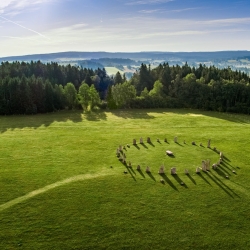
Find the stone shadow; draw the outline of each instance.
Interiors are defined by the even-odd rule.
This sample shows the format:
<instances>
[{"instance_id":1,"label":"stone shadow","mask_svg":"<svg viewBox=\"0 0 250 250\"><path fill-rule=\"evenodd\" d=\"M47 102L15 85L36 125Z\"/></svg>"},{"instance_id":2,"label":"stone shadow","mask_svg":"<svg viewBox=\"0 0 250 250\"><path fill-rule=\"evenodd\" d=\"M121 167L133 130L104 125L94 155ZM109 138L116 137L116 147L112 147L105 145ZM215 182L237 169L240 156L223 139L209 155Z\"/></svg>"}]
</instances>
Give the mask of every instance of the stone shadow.
<instances>
[{"instance_id":1,"label":"stone shadow","mask_svg":"<svg viewBox=\"0 0 250 250\"><path fill-rule=\"evenodd\" d=\"M133 146L139 150L140 150L140 148L137 144L133 144Z\"/></svg>"},{"instance_id":2,"label":"stone shadow","mask_svg":"<svg viewBox=\"0 0 250 250\"><path fill-rule=\"evenodd\" d=\"M198 175L196 176L198 176L202 179L209 185L211 186L211 183L205 178L201 172L196 174Z\"/></svg>"},{"instance_id":3,"label":"stone shadow","mask_svg":"<svg viewBox=\"0 0 250 250\"><path fill-rule=\"evenodd\" d=\"M193 184L197 185L196 182L190 174L189 173L185 175L193 182Z\"/></svg>"},{"instance_id":4,"label":"stone shadow","mask_svg":"<svg viewBox=\"0 0 250 250\"><path fill-rule=\"evenodd\" d=\"M177 191L179 191L177 188L166 175L165 173L163 174L159 174L164 180L164 181L170 185L171 187Z\"/></svg>"},{"instance_id":5,"label":"stone shadow","mask_svg":"<svg viewBox=\"0 0 250 250\"><path fill-rule=\"evenodd\" d=\"M144 148L148 149L148 148L145 143L140 143Z\"/></svg>"},{"instance_id":6,"label":"stone shadow","mask_svg":"<svg viewBox=\"0 0 250 250\"><path fill-rule=\"evenodd\" d=\"M143 177L144 179L145 177L145 176L141 170L142 169L136 171Z\"/></svg>"},{"instance_id":7,"label":"stone shadow","mask_svg":"<svg viewBox=\"0 0 250 250\"><path fill-rule=\"evenodd\" d=\"M178 183L186 188L189 188L187 186L183 181L178 175L179 174L174 174L172 175L174 178Z\"/></svg>"},{"instance_id":8,"label":"stone shadow","mask_svg":"<svg viewBox=\"0 0 250 250\"><path fill-rule=\"evenodd\" d=\"M151 142L148 142L148 144L154 147L156 146Z\"/></svg>"},{"instance_id":9,"label":"stone shadow","mask_svg":"<svg viewBox=\"0 0 250 250\"><path fill-rule=\"evenodd\" d=\"M153 176L151 172L146 172L149 177L156 182L156 180L154 176Z\"/></svg>"},{"instance_id":10,"label":"stone shadow","mask_svg":"<svg viewBox=\"0 0 250 250\"><path fill-rule=\"evenodd\" d=\"M207 176L213 181L214 181L215 185L216 184L225 192L230 196L233 198L234 198L230 192L229 194L229 191L224 188L220 183L211 176L209 172L207 172Z\"/></svg>"},{"instance_id":11,"label":"stone shadow","mask_svg":"<svg viewBox=\"0 0 250 250\"><path fill-rule=\"evenodd\" d=\"M233 193L235 196L239 197L241 197L237 194L230 188L221 180L215 175L211 172L208 173L214 176L213 177L217 180L218 184L219 182L221 186L222 185Z\"/></svg>"}]
</instances>

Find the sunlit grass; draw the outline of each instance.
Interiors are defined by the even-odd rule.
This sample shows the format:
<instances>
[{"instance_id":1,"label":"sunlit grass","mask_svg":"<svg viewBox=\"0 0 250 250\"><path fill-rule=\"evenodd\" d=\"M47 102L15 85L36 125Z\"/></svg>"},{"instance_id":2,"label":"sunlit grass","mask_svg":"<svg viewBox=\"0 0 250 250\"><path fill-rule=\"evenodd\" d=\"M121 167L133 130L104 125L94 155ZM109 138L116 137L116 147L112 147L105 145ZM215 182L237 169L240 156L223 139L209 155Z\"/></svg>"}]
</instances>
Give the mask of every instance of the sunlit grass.
<instances>
[{"instance_id":1,"label":"sunlit grass","mask_svg":"<svg viewBox=\"0 0 250 250\"><path fill-rule=\"evenodd\" d=\"M0 211L0 249L81 249L250 249L249 233L250 205L249 163L250 157L248 153L250 130L250 121L249 116L203 112L192 110L132 110L113 112L85 113L68 111L51 114L32 116L19 116L1 117L0 122L1 137L0 164L0 206L14 199L57 182L80 176L88 176L88 178L55 187ZM217 162L219 155L213 150L214 146L226 156L218 171L212 170L208 173L195 174L195 169L200 166L202 160L210 159L212 163ZM116 150L119 145L126 146L126 159L132 163L132 169L125 167L116 156ZM164 177L157 174L161 165L165 166L166 173ZM170 167L177 167L177 176L170 176ZM164 153L168 149L174 152L175 157L169 157ZM145 172L146 166L151 166L151 175ZM142 168L142 173L135 170L138 163ZM208 139L211 139L211 149L206 147ZM189 177L183 173L186 167L190 172ZM151 137L152 145L146 142L147 137ZM145 140L143 145L139 143L140 136ZM178 135L178 145L172 140ZM137 139L137 146L132 145L133 139ZM196 146L192 145L192 141L196 141ZM163 142L166 137L169 143ZM164 179L163 185L159 179Z\"/></svg>"}]
</instances>

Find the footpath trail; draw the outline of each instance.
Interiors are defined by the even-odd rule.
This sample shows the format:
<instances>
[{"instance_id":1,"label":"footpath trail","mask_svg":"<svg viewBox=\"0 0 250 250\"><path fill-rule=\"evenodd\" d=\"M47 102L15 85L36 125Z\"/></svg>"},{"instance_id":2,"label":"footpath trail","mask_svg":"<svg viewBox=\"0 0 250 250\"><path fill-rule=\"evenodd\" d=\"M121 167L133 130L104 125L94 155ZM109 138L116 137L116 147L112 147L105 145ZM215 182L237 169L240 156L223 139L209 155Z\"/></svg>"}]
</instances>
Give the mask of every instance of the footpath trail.
<instances>
[{"instance_id":1,"label":"footpath trail","mask_svg":"<svg viewBox=\"0 0 250 250\"><path fill-rule=\"evenodd\" d=\"M107 171L105 172L101 172L97 174L84 174L71 177L54 183L46 186L42 188L35 190L23 196L19 197L0 205L0 212L13 206L20 203L32 198L40 194L44 193L60 186L68 184L74 182L90 179L97 178L103 176L111 175L111 173L107 173Z\"/></svg>"}]
</instances>

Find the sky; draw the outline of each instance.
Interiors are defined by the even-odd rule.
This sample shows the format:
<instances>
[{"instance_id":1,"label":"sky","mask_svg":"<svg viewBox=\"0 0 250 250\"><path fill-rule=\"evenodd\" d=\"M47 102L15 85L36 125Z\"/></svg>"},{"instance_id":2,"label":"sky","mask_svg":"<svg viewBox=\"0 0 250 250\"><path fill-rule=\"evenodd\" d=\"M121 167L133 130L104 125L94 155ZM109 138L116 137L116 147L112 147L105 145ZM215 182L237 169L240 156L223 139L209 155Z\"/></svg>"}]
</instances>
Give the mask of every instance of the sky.
<instances>
[{"instance_id":1,"label":"sky","mask_svg":"<svg viewBox=\"0 0 250 250\"><path fill-rule=\"evenodd\" d=\"M185 51L189 52L194 51L250 50L250 0L244 0L0 0L0 57L70 51L96 51L119 52L160 51L170 51L174 52Z\"/></svg>"}]
</instances>

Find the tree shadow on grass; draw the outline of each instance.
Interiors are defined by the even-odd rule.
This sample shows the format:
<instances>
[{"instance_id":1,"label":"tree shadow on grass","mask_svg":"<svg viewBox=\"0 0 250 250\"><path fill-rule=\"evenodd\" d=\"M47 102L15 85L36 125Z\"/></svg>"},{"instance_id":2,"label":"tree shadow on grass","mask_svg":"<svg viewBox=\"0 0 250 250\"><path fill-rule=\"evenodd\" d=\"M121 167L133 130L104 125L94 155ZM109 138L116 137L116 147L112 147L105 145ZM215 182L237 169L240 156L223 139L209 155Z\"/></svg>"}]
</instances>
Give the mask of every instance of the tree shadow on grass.
<instances>
[{"instance_id":1,"label":"tree shadow on grass","mask_svg":"<svg viewBox=\"0 0 250 250\"><path fill-rule=\"evenodd\" d=\"M177 191L179 191L177 188L166 175L165 173L163 174L159 174L164 180L164 181L170 185L171 187Z\"/></svg>"},{"instance_id":2,"label":"tree shadow on grass","mask_svg":"<svg viewBox=\"0 0 250 250\"><path fill-rule=\"evenodd\" d=\"M107 116L105 112L101 111L97 110L99 111L87 111L83 113L83 116L86 120L91 121L98 121L107 120Z\"/></svg>"},{"instance_id":3,"label":"tree shadow on grass","mask_svg":"<svg viewBox=\"0 0 250 250\"><path fill-rule=\"evenodd\" d=\"M188 172L187 177L196 185L197 185L196 182L190 174Z\"/></svg>"},{"instance_id":4,"label":"tree shadow on grass","mask_svg":"<svg viewBox=\"0 0 250 250\"><path fill-rule=\"evenodd\" d=\"M46 127L50 126L52 123L57 122L63 123L64 122L68 122L70 121L74 123L82 122L82 110L62 110L64 111L60 111L49 113L44 114L28 115L20 115L4 116L0 116L0 133L3 133L9 130L28 128L36 129L43 126Z\"/></svg>"},{"instance_id":5,"label":"tree shadow on grass","mask_svg":"<svg viewBox=\"0 0 250 250\"><path fill-rule=\"evenodd\" d=\"M156 180L154 176L153 176L151 172L146 172L150 178L156 182Z\"/></svg>"},{"instance_id":6,"label":"tree shadow on grass","mask_svg":"<svg viewBox=\"0 0 250 250\"><path fill-rule=\"evenodd\" d=\"M217 112L213 111L207 111L197 110L191 109L193 110L187 109L169 109L168 112L185 115L193 115L193 114L197 115L206 116L214 118L221 120L226 120L230 122L244 124L249 124L250 122L249 115L245 115L241 114L241 115L230 113Z\"/></svg>"},{"instance_id":7,"label":"tree shadow on grass","mask_svg":"<svg viewBox=\"0 0 250 250\"><path fill-rule=\"evenodd\" d=\"M124 119L154 119L155 117L156 116L149 115L147 111L146 110L138 109L129 110L123 109L125 110L116 110L112 111L112 114L116 116L120 117ZM153 111L152 109L151 113Z\"/></svg>"}]
</instances>

